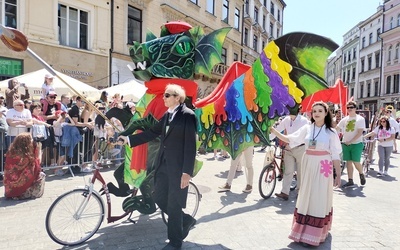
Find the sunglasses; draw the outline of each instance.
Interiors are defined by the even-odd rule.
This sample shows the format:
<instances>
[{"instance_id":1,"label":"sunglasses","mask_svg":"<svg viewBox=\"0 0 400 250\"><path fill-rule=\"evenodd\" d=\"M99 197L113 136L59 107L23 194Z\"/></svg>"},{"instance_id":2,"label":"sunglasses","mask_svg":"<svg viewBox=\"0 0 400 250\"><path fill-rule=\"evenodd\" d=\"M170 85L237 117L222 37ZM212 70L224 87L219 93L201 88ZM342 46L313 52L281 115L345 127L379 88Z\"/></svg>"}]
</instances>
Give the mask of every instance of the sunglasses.
<instances>
[{"instance_id":1,"label":"sunglasses","mask_svg":"<svg viewBox=\"0 0 400 250\"><path fill-rule=\"evenodd\" d=\"M24 104L15 104L17 105L13 105L16 106L24 106Z\"/></svg>"},{"instance_id":2,"label":"sunglasses","mask_svg":"<svg viewBox=\"0 0 400 250\"><path fill-rule=\"evenodd\" d=\"M164 97L166 98L170 98L168 97L172 96L176 97L178 95L168 93L164 93Z\"/></svg>"},{"instance_id":3,"label":"sunglasses","mask_svg":"<svg viewBox=\"0 0 400 250\"><path fill-rule=\"evenodd\" d=\"M55 96L49 96L50 99L55 99L57 97Z\"/></svg>"},{"instance_id":4,"label":"sunglasses","mask_svg":"<svg viewBox=\"0 0 400 250\"><path fill-rule=\"evenodd\" d=\"M356 107L352 106L348 106L347 109L354 109Z\"/></svg>"},{"instance_id":5,"label":"sunglasses","mask_svg":"<svg viewBox=\"0 0 400 250\"><path fill-rule=\"evenodd\" d=\"M386 120L382 120L379 122L383 123L382 122L386 123Z\"/></svg>"}]
</instances>

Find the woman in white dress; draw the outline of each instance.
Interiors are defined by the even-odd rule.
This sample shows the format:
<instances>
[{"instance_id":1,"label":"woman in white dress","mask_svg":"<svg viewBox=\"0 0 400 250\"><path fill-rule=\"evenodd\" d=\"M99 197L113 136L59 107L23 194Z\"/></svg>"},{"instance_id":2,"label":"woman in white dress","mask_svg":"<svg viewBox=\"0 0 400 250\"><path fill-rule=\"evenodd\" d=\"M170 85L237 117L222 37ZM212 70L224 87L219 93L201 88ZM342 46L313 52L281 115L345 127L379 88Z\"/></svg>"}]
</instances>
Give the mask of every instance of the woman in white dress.
<instances>
[{"instance_id":1,"label":"woman in white dress","mask_svg":"<svg viewBox=\"0 0 400 250\"><path fill-rule=\"evenodd\" d=\"M332 207L333 193L333 186L340 186L340 161L341 145L336 130L332 128L332 116L327 104L323 102L315 102L312 107L312 116L310 125L306 125L296 132L290 135L284 135L271 126L271 132L275 134L280 139L287 142L294 142L305 143L306 150L302 160L301 179L302 186L299 192L294 214L291 233L288 237L296 242L301 242L310 245L316 246L325 241L332 224L333 206ZM333 168L335 168L337 176L335 180L333 176Z\"/></svg>"}]
</instances>

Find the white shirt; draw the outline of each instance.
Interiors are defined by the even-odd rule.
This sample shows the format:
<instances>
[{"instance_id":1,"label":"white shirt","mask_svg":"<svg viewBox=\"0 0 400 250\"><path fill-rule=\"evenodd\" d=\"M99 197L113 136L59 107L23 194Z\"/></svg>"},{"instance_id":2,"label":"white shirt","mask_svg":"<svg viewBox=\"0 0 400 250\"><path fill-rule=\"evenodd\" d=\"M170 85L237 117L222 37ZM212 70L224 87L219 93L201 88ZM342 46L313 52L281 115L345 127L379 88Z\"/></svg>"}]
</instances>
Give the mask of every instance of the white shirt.
<instances>
[{"instance_id":1,"label":"white shirt","mask_svg":"<svg viewBox=\"0 0 400 250\"><path fill-rule=\"evenodd\" d=\"M397 121L392 117L389 117L390 128L391 127L394 129L395 133L399 132L399 125Z\"/></svg>"},{"instance_id":2,"label":"white shirt","mask_svg":"<svg viewBox=\"0 0 400 250\"><path fill-rule=\"evenodd\" d=\"M276 128L279 132L285 130L287 135L288 134L292 134L297 131L305 125L310 124L309 120L305 117L301 115L297 115L293 121L290 116L291 115L288 115L282 120ZM304 142L300 143L290 142L289 145L290 148L294 148L302 144L304 144ZM270 134L270 140L274 139L276 137L274 134Z\"/></svg>"},{"instance_id":3,"label":"white shirt","mask_svg":"<svg viewBox=\"0 0 400 250\"><path fill-rule=\"evenodd\" d=\"M315 123L308 125L304 126L294 133L289 135L287 135L289 139L290 143L295 143L300 144L305 143L306 150L309 149L309 142L314 139L316 142L316 148L309 150L325 151L329 152L332 156L332 160L341 160L340 155L342 151L341 143L337 134L336 130L332 128L332 130L326 129L325 125L321 128L313 125Z\"/></svg>"},{"instance_id":4,"label":"white shirt","mask_svg":"<svg viewBox=\"0 0 400 250\"><path fill-rule=\"evenodd\" d=\"M23 109L23 111L22 112L18 112L18 111L12 108L13 109L9 109L6 114L6 119L10 119L15 121L22 120L30 120L32 119L31 112L27 109ZM16 136L21 133L23 132L27 132L28 131L26 126L20 125L15 126L17 127L9 126L7 135L12 136Z\"/></svg>"},{"instance_id":5,"label":"white shirt","mask_svg":"<svg viewBox=\"0 0 400 250\"><path fill-rule=\"evenodd\" d=\"M344 117L338 124L337 126L341 131L343 135L343 141L346 142L353 140L352 144L356 144L362 142L362 133L358 138L352 139L354 138L356 134L357 134L359 129L361 129L365 130L366 128L365 124L365 120L362 116L358 115L356 115L351 117L349 116Z\"/></svg>"},{"instance_id":6,"label":"white shirt","mask_svg":"<svg viewBox=\"0 0 400 250\"><path fill-rule=\"evenodd\" d=\"M379 129L379 125L378 127L377 125L373 131L375 134L377 139L386 139L390 138L392 134L395 134L395 131L393 127L391 127L388 131L385 129ZM382 146L383 147L388 147L393 146L393 140L389 140L391 141L387 141L379 142L378 140L378 145Z\"/></svg>"}]
</instances>

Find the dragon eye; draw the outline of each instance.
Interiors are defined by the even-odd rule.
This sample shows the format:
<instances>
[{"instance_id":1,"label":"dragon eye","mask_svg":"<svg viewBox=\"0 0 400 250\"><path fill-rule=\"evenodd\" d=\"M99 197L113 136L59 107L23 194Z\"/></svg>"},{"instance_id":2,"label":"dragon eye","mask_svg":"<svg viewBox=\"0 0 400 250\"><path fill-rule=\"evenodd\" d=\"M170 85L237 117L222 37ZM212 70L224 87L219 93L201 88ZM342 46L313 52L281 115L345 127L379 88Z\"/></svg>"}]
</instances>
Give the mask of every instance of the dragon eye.
<instances>
[{"instance_id":1,"label":"dragon eye","mask_svg":"<svg viewBox=\"0 0 400 250\"><path fill-rule=\"evenodd\" d=\"M178 40L174 49L175 49L175 52L179 55L184 55L191 52L193 49L193 45L191 41L191 40L186 37L183 38Z\"/></svg>"}]
</instances>

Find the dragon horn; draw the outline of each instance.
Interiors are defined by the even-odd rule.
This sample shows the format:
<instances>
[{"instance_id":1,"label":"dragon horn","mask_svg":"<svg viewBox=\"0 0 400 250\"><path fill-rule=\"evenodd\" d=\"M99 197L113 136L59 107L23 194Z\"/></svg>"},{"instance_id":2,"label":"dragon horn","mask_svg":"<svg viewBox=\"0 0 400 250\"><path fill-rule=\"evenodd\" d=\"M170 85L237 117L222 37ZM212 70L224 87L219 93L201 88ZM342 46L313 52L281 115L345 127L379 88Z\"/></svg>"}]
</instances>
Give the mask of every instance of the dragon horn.
<instances>
[{"instance_id":1,"label":"dragon horn","mask_svg":"<svg viewBox=\"0 0 400 250\"><path fill-rule=\"evenodd\" d=\"M91 107L96 113L104 118L116 131L120 132L120 129L115 126L104 114L97 109L97 107L87 100L86 97L76 90L66 81L48 64L28 47L29 42L26 36L21 32L15 29L8 27L6 27L0 24L0 40L10 49L14 51L19 52L26 51L29 55L35 59L42 65L51 73L55 76L60 80L69 88Z\"/></svg>"}]
</instances>

